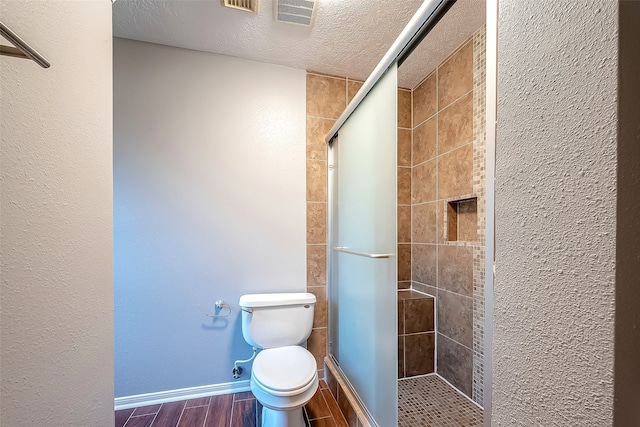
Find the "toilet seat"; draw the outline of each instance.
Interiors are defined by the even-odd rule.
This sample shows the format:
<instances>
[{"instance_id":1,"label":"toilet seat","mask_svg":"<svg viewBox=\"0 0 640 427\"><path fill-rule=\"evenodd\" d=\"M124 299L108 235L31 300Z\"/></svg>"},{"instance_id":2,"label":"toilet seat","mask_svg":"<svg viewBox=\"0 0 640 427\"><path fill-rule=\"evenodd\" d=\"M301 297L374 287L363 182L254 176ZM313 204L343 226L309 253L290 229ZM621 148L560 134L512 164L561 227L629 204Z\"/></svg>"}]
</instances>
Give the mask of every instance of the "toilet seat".
<instances>
[{"instance_id":1,"label":"toilet seat","mask_svg":"<svg viewBox=\"0 0 640 427\"><path fill-rule=\"evenodd\" d=\"M255 385L274 396L291 396L302 393L317 383L317 365L314 356L305 348L298 346L287 346L262 350L255 358L252 369L252 375Z\"/></svg>"}]
</instances>

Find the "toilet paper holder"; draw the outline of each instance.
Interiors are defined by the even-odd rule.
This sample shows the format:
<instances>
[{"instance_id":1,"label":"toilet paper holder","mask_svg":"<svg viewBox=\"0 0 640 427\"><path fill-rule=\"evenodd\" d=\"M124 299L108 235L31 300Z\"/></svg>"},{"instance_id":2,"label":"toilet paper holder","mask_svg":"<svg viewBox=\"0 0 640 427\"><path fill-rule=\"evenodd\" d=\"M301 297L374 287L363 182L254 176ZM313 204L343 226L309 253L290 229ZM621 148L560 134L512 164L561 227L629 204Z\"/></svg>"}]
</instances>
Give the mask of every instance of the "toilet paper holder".
<instances>
[{"instance_id":1,"label":"toilet paper holder","mask_svg":"<svg viewBox=\"0 0 640 427\"><path fill-rule=\"evenodd\" d=\"M231 313L231 307L222 300L217 300L215 303L215 307L216 309L221 311L225 309L229 310L224 314L215 314L213 315L204 313L206 314L204 315L210 318L215 318L228 317Z\"/></svg>"}]
</instances>

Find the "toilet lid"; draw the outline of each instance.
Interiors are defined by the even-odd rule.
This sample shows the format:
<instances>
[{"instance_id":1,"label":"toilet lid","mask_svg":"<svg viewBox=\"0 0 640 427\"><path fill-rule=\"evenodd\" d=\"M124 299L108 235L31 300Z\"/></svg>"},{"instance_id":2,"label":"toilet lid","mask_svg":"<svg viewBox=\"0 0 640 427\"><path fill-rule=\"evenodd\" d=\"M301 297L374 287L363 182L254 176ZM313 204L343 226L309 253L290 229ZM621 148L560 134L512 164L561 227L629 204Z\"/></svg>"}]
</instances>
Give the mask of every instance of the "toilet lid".
<instances>
[{"instance_id":1,"label":"toilet lid","mask_svg":"<svg viewBox=\"0 0 640 427\"><path fill-rule=\"evenodd\" d=\"M287 346L262 350L256 357L253 363L252 374L257 381L267 388L276 391L286 391L299 389L309 384L314 378L316 373L317 367L314 356L304 348L299 346Z\"/></svg>"}]
</instances>

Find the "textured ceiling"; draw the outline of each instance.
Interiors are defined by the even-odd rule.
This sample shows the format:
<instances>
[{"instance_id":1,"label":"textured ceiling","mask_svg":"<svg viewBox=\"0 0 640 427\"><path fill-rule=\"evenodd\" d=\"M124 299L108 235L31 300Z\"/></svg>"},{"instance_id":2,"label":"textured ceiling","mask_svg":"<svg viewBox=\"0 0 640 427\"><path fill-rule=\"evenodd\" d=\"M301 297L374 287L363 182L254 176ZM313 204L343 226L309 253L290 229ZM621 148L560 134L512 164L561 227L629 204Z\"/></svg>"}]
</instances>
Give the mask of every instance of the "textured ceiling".
<instances>
[{"instance_id":1,"label":"textured ceiling","mask_svg":"<svg viewBox=\"0 0 640 427\"><path fill-rule=\"evenodd\" d=\"M222 7L221 0L199 1L173 0L117 0L113 7L113 36L209 52L302 69L312 70L364 80L371 72L421 4L423 0L318 0L318 8L314 27L310 28L275 22L273 18L273 0L261 0L259 15ZM484 0L459 0L400 69L400 86L412 88L430 71L434 69L450 52L481 26L485 19Z\"/></svg>"}]
</instances>

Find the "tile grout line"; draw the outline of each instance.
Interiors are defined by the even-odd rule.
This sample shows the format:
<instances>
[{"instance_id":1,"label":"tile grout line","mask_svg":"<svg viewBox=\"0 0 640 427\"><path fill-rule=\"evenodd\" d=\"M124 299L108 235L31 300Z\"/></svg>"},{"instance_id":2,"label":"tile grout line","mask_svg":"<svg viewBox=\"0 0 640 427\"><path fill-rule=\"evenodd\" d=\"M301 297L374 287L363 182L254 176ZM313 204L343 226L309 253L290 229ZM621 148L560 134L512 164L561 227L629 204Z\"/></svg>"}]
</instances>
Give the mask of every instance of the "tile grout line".
<instances>
[{"instance_id":1,"label":"tile grout line","mask_svg":"<svg viewBox=\"0 0 640 427\"><path fill-rule=\"evenodd\" d=\"M235 400L232 396L231 408L231 412L229 420L229 426L227 427L232 427L233 423L233 417L235 404Z\"/></svg>"},{"instance_id":2,"label":"tile grout line","mask_svg":"<svg viewBox=\"0 0 640 427\"><path fill-rule=\"evenodd\" d=\"M207 425L207 421L209 416L210 408L212 401L211 403L211 398L210 396L209 405L207 405L207 409L203 423L200 427L204 427Z\"/></svg>"},{"instance_id":3,"label":"tile grout line","mask_svg":"<svg viewBox=\"0 0 640 427\"><path fill-rule=\"evenodd\" d=\"M176 425L177 427L180 423L180 419L181 420L184 413L184 411L186 408L186 400L185 403L184 403L179 417L176 423Z\"/></svg>"},{"instance_id":4,"label":"tile grout line","mask_svg":"<svg viewBox=\"0 0 640 427\"><path fill-rule=\"evenodd\" d=\"M126 425L132 417L132 416L135 411L135 407L134 409L129 416L123 425L123 427L126 427Z\"/></svg>"},{"instance_id":5,"label":"tile grout line","mask_svg":"<svg viewBox=\"0 0 640 427\"><path fill-rule=\"evenodd\" d=\"M255 426L259 426L258 421L258 406L256 402L253 412L253 417L255 424Z\"/></svg>"},{"instance_id":6,"label":"tile grout line","mask_svg":"<svg viewBox=\"0 0 640 427\"><path fill-rule=\"evenodd\" d=\"M432 119L437 119L438 114L450 107L454 104L459 101L466 96L474 93L474 87L472 89L466 92L462 95L455 99L451 102L441 108L437 105L436 106L436 112L422 120L421 122L412 128L414 130L421 126L426 122ZM436 92L438 91L436 86ZM436 97L437 97L437 93L436 93ZM436 99L436 103L438 100ZM436 84L437 85L437 81Z\"/></svg>"},{"instance_id":7,"label":"tile grout line","mask_svg":"<svg viewBox=\"0 0 640 427\"><path fill-rule=\"evenodd\" d=\"M165 404L161 404L161 405L157 412L156 412L152 421L150 424L150 427L152 427L156 420L159 413L162 408L162 406Z\"/></svg>"},{"instance_id":8,"label":"tile grout line","mask_svg":"<svg viewBox=\"0 0 640 427\"><path fill-rule=\"evenodd\" d=\"M322 399L324 403L326 408L329 410L329 414L332 414L330 408L326 399L320 388L318 388L320 396ZM313 420L321 419L332 418L333 419L332 415L331 415L324 417L314 418ZM311 419L308 415L308 411L307 413L308 418L309 420L309 424L311 424ZM306 407L305 405L305 409L306 411Z\"/></svg>"},{"instance_id":9,"label":"tile grout line","mask_svg":"<svg viewBox=\"0 0 640 427\"><path fill-rule=\"evenodd\" d=\"M307 114L306 117L309 118L326 120L330 120L335 122L339 119L337 118L335 118L319 116Z\"/></svg>"},{"instance_id":10,"label":"tile grout line","mask_svg":"<svg viewBox=\"0 0 640 427\"><path fill-rule=\"evenodd\" d=\"M413 166L414 168L420 166L421 166L429 162L434 161L441 157L448 155L453 152L460 149L473 144L474 140L472 138L472 140L463 144L457 146L445 152L437 154L437 155L422 162Z\"/></svg>"},{"instance_id":11,"label":"tile grout line","mask_svg":"<svg viewBox=\"0 0 640 427\"><path fill-rule=\"evenodd\" d=\"M440 334L448 339L461 346L473 352L473 349L461 343L445 334L441 332L437 332L435 333Z\"/></svg>"},{"instance_id":12,"label":"tile grout line","mask_svg":"<svg viewBox=\"0 0 640 427\"><path fill-rule=\"evenodd\" d=\"M434 68L432 72L430 73L415 86L416 87L411 90L414 90L421 85L425 81L432 76L434 72L435 72L440 68L447 62L457 53L468 43L472 43L473 36L468 39L467 39L454 49L451 54L450 54L444 59L435 67Z\"/></svg>"}]
</instances>

